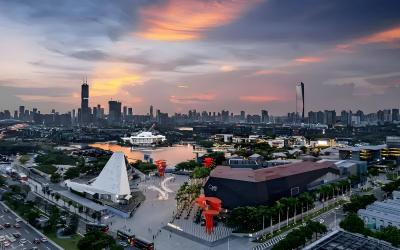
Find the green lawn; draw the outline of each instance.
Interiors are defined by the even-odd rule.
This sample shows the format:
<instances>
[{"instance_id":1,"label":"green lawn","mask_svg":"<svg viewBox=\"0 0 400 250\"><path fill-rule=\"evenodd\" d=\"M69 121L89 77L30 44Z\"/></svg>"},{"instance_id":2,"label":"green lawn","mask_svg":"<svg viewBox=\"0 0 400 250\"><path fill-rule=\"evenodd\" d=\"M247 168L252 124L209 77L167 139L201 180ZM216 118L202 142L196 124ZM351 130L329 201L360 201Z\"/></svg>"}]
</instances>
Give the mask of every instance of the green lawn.
<instances>
[{"instance_id":1,"label":"green lawn","mask_svg":"<svg viewBox=\"0 0 400 250\"><path fill-rule=\"evenodd\" d=\"M56 243L63 248L67 250L78 250L77 245L78 241L82 238L80 235L76 235L70 238L64 239L58 239L54 233L47 235L49 239L50 239Z\"/></svg>"}]
</instances>

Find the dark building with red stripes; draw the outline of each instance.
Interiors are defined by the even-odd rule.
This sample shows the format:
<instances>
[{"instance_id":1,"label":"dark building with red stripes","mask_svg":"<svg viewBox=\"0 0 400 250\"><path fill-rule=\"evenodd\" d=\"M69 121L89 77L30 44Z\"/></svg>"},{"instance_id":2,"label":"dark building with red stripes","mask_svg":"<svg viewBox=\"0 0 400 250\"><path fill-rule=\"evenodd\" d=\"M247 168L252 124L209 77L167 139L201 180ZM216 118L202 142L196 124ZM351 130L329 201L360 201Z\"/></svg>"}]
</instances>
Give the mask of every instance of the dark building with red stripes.
<instances>
[{"instance_id":1,"label":"dark building with red stripes","mask_svg":"<svg viewBox=\"0 0 400 250\"><path fill-rule=\"evenodd\" d=\"M206 196L216 197L222 200L222 207L230 209L241 206L253 206L257 205L270 204L283 197L296 196L304 192L315 188L325 183L331 182L340 178L340 171L332 162L301 162L291 164L254 170L250 168L232 168L228 166L217 166L211 173L204 187L204 192Z\"/></svg>"}]
</instances>

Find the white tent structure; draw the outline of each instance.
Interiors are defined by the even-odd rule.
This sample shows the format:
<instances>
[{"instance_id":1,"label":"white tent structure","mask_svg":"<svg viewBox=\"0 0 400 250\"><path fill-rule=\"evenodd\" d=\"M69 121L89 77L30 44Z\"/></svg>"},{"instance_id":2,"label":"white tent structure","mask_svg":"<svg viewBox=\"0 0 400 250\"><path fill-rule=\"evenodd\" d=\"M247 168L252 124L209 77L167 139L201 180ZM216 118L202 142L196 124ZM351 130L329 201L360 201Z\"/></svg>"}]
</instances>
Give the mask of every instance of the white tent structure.
<instances>
[{"instance_id":1,"label":"white tent structure","mask_svg":"<svg viewBox=\"0 0 400 250\"><path fill-rule=\"evenodd\" d=\"M110 200L116 203L123 201L129 200L131 198L131 194L128 177L125 161L125 157L123 152L114 152L113 154L99 175L93 183L89 184L84 184L73 182L68 180L65 182L66 186L75 191L88 194L94 197L97 193L98 198L101 199Z\"/></svg>"}]
</instances>

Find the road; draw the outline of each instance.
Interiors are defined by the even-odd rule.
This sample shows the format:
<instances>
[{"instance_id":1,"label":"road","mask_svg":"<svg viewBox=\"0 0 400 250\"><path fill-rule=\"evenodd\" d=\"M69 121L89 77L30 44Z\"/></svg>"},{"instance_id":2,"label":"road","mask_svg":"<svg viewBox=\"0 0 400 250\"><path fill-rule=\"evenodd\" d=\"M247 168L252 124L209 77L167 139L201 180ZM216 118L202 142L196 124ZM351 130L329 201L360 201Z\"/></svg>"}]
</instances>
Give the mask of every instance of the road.
<instances>
[{"instance_id":1,"label":"road","mask_svg":"<svg viewBox=\"0 0 400 250\"><path fill-rule=\"evenodd\" d=\"M34 244L33 241L35 238L40 239L46 236L41 234L34 230L23 222L19 222L21 228L15 228L14 226L16 222L17 217L11 211L5 212L5 208L0 202L0 224L3 225L6 223L11 223L12 227L0 230L0 235L5 236L11 236L12 234L17 232L21 234L21 237L11 244L12 245L4 249L32 249L34 246L41 250L59 250L60 248L54 245L50 242L42 243L38 244ZM20 241L22 239L26 239L26 243L21 245Z\"/></svg>"}]
</instances>

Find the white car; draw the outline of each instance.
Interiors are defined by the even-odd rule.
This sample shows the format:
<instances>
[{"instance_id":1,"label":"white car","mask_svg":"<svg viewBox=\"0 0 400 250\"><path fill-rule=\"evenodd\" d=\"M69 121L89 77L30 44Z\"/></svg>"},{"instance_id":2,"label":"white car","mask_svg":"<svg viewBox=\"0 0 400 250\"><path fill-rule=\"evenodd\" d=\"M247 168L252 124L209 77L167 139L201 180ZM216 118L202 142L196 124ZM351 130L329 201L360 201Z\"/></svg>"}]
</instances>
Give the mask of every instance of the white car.
<instances>
[{"instance_id":1,"label":"white car","mask_svg":"<svg viewBox=\"0 0 400 250\"><path fill-rule=\"evenodd\" d=\"M319 222L321 224L325 223L324 222L324 219L320 219Z\"/></svg>"},{"instance_id":2,"label":"white car","mask_svg":"<svg viewBox=\"0 0 400 250\"><path fill-rule=\"evenodd\" d=\"M24 238L22 238L20 241L21 244L24 244L28 241Z\"/></svg>"},{"instance_id":3,"label":"white car","mask_svg":"<svg viewBox=\"0 0 400 250\"><path fill-rule=\"evenodd\" d=\"M6 240L5 236L1 235L0 238L0 242L2 242Z\"/></svg>"},{"instance_id":4,"label":"white car","mask_svg":"<svg viewBox=\"0 0 400 250\"><path fill-rule=\"evenodd\" d=\"M16 223L18 223L22 222L22 219L20 218L16 218Z\"/></svg>"}]
</instances>

